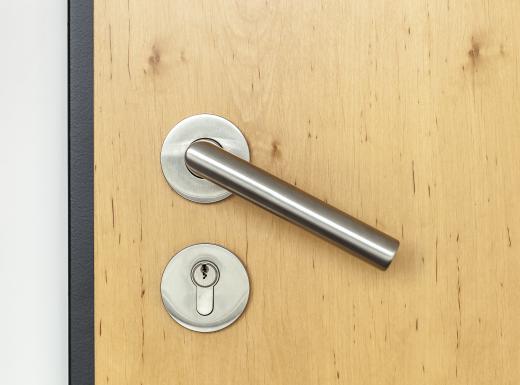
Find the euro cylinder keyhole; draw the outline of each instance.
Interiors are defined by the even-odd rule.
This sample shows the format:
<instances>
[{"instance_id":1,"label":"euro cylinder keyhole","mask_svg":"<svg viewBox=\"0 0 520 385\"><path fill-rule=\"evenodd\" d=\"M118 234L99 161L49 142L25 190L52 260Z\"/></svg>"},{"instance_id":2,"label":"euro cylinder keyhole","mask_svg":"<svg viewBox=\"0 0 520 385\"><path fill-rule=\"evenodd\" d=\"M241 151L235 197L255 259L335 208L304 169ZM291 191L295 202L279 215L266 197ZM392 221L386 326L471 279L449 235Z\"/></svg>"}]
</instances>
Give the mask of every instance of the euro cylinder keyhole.
<instances>
[{"instance_id":1,"label":"euro cylinder keyhole","mask_svg":"<svg viewBox=\"0 0 520 385\"><path fill-rule=\"evenodd\" d=\"M212 313L214 305L214 288L218 281L219 277L219 271L216 265L208 261L199 261L192 269L192 280L196 287L196 309L199 314L203 316L206 316Z\"/></svg>"}]
</instances>

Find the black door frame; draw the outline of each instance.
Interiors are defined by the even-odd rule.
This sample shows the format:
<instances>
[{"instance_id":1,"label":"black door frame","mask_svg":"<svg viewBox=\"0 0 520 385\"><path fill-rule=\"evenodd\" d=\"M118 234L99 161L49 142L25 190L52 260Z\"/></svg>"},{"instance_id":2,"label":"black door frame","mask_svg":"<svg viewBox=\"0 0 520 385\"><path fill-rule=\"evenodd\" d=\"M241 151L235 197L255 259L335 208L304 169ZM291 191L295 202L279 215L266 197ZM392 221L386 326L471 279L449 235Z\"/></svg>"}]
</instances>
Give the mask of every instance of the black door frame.
<instances>
[{"instance_id":1,"label":"black door frame","mask_svg":"<svg viewBox=\"0 0 520 385\"><path fill-rule=\"evenodd\" d=\"M93 0L68 0L68 166L69 260L69 385L94 385L94 271L93 194L94 172L93 149Z\"/></svg>"}]
</instances>

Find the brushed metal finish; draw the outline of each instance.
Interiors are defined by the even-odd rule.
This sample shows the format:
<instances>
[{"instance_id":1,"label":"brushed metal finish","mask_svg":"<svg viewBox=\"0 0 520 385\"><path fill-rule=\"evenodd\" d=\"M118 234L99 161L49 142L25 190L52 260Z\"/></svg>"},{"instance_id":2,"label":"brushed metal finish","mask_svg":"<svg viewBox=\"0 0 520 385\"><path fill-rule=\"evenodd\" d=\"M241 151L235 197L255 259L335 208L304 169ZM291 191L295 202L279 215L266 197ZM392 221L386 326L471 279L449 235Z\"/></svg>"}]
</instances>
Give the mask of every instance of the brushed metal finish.
<instances>
[{"instance_id":1,"label":"brushed metal finish","mask_svg":"<svg viewBox=\"0 0 520 385\"><path fill-rule=\"evenodd\" d=\"M288 220L314 233L344 249L384 270L391 264L399 246L399 241L366 224L264 171L215 145L208 141L201 140L193 143L188 147L185 156L186 165L193 174L206 179L248 200L279 216Z\"/></svg>"},{"instance_id":2,"label":"brushed metal finish","mask_svg":"<svg viewBox=\"0 0 520 385\"><path fill-rule=\"evenodd\" d=\"M202 243L189 246L177 253L168 263L163 273L160 290L163 303L166 310L175 321L188 329L200 332L212 332L220 330L232 324L238 319L245 309L249 298L250 288L247 271L237 256L223 247L215 244ZM197 269L206 263L208 269L206 279L211 280L204 284L204 275L199 276Z\"/></svg>"},{"instance_id":3,"label":"brushed metal finish","mask_svg":"<svg viewBox=\"0 0 520 385\"><path fill-rule=\"evenodd\" d=\"M245 160L249 160L249 148L247 142L239 129L231 122L217 115L205 114L200 114L185 118L171 129L164 141L161 152L161 165L164 176L171 187L180 195L189 200L199 203L213 203L227 198L231 193L227 190L208 181L195 176L187 169L184 159L185 153L190 144L201 138L209 138L227 151Z\"/></svg>"}]
</instances>

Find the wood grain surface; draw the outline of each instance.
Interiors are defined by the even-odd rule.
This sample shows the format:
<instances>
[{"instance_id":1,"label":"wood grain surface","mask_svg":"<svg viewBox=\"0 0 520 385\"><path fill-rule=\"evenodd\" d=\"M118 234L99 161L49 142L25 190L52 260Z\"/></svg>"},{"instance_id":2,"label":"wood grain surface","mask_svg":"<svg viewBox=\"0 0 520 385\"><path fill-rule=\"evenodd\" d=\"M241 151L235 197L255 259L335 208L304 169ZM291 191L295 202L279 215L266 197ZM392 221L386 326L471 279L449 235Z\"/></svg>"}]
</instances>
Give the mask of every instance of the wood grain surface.
<instances>
[{"instance_id":1,"label":"wood grain surface","mask_svg":"<svg viewBox=\"0 0 520 385\"><path fill-rule=\"evenodd\" d=\"M509 0L482 1L374 0L352 1L261 1L95 0L95 256L96 384L164 385L169 384L520 384L520 22L520 2ZM250 143L253 163L401 240L401 248L389 271L380 271L235 196L212 206L188 202L172 191L163 178L159 158L163 138L184 117L204 111L224 116L239 126ZM176 251L197 242L216 242L235 252L247 266L253 290L245 314L231 327L211 335L191 332L174 323L162 306L159 288L162 271Z\"/></svg>"}]
</instances>

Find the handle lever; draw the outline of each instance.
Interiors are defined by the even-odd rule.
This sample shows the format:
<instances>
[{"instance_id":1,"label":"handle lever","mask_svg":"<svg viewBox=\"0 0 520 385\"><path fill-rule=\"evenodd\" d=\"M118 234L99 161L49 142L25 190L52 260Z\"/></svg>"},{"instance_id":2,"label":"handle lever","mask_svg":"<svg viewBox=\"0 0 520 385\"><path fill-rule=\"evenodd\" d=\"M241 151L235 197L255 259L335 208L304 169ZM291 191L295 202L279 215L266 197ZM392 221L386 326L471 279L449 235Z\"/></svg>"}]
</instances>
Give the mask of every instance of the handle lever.
<instances>
[{"instance_id":1,"label":"handle lever","mask_svg":"<svg viewBox=\"0 0 520 385\"><path fill-rule=\"evenodd\" d=\"M399 241L364 223L312 196L242 159L226 151L211 141L202 139L191 143L185 153L185 162L187 167L194 175L208 180L313 233L360 257L384 270L391 264L399 246Z\"/></svg>"}]
</instances>

